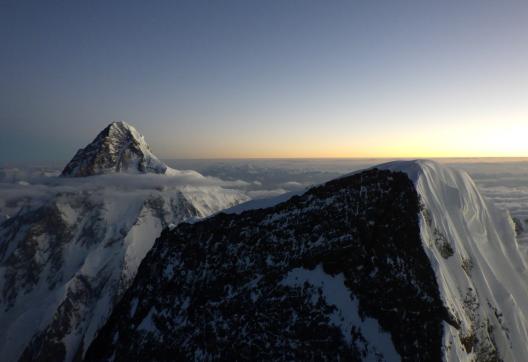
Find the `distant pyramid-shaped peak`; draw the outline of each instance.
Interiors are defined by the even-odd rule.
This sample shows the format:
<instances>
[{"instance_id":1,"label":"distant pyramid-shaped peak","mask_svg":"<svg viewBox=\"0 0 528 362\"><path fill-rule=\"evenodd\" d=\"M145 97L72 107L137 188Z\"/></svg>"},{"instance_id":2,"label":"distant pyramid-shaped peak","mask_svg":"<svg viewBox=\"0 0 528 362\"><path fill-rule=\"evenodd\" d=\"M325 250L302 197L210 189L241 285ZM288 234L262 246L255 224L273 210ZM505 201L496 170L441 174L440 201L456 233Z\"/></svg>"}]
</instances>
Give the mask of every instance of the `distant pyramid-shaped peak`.
<instances>
[{"instance_id":1,"label":"distant pyramid-shaped peak","mask_svg":"<svg viewBox=\"0 0 528 362\"><path fill-rule=\"evenodd\" d=\"M165 174L169 168L152 153L149 146L142 135L132 126L125 122L113 122L98 134L98 136L91 143L77 152L73 158L66 166L61 175L65 177L80 177L119 172L138 173L148 173Z\"/></svg>"}]
</instances>

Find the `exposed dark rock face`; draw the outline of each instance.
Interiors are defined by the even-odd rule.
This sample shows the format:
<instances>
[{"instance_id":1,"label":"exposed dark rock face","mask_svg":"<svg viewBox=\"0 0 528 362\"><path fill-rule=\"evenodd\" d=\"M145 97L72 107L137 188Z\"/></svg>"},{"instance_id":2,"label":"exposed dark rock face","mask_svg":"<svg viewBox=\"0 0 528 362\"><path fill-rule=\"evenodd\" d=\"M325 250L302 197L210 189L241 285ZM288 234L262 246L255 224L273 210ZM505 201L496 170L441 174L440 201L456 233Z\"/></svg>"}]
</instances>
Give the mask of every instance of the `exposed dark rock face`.
<instances>
[{"instance_id":1,"label":"exposed dark rock face","mask_svg":"<svg viewBox=\"0 0 528 362\"><path fill-rule=\"evenodd\" d=\"M62 249L72 237L70 229L61 217L61 213L53 203L39 208L33 212L23 213L6 221L0 229L0 266L5 270L3 287L0 301L4 304L6 309L10 309L19 293L31 290L39 281L46 267L51 268L46 277L46 281L50 289L63 278L60 270L62 262ZM41 240L45 238L49 238L44 246Z\"/></svg>"},{"instance_id":2,"label":"exposed dark rock face","mask_svg":"<svg viewBox=\"0 0 528 362\"><path fill-rule=\"evenodd\" d=\"M359 322L346 331L335 322L336 309L318 285L308 280L299 284L284 283L293 270L307 271L321 268L328 277L342 277L349 299L357 302L359 315L363 318L373 318L391 337L394 348L404 361L437 361L441 359L442 322L449 318L440 298L435 276L422 245L419 227L420 201L413 184L404 173L373 169L332 181L271 208L248 211L238 215L221 214L194 224L181 224L171 231L166 229L141 264L134 282L88 350L86 360L95 361L113 358L120 361L137 360L361 360L367 357L390 358L375 347L375 342Z\"/></svg>"},{"instance_id":3,"label":"exposed dark rock face","mask_svg":"<svg viewBox=\"0 0 528 362\"><path fill-rule=\"evenodd\" d=\"M61 175L71 177L78 177L89 176L111 172L127 172L164 174L167 170L167 166L151 153L149 146L144 140L142 135L133 127L124 122L114 122L107 127L96 137L94 141L84 148L79 150L72 159L66 166Z\"/></svg>"},{"instance_id":4,"label":"exposed dark rock face","mask_svg":"<svg viewBox=\"0 0 528 362\"><path fill-rule=\"evenodd\" d=\"M512 221L513 221L515 227L515 231L517 235L519 235L523 233L525 231L523 225L522 221L518 218L516 217L512 217Z\"/></svg>"}]
</instances>

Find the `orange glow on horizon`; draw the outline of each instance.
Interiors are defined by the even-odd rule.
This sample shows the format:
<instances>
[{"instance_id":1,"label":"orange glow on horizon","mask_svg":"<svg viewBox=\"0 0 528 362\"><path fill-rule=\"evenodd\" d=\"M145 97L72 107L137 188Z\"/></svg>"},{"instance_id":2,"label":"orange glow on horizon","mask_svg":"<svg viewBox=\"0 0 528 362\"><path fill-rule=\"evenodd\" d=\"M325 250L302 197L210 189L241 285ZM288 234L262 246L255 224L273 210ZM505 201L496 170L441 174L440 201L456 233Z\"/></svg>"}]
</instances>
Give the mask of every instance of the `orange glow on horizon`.
<instances>
[{"instance_id":1,"label":"orange glow on horizon","mask_svg":"<svg viewBox=\"0 0 528 362\"><path fill-rule=\"evenodd\" d=\"M287 134L273 135L250 139L238 138L229 142L215 143L199 148L199 152L186 153L176 152L165 149L162 153L167 159L179 154L178 158L250 158L471 158L494 157L528 157L528 123L526 124L517 124L501 127L490 127L466 124L455 127L429 127L429 132L419 128L413 133L402 131L391 131L375 135L371 134L356 135L352 132L344 132L334 135L330 133L320 135L307 132L297 137L291 137Z\"/></svg>"}]
</instances>

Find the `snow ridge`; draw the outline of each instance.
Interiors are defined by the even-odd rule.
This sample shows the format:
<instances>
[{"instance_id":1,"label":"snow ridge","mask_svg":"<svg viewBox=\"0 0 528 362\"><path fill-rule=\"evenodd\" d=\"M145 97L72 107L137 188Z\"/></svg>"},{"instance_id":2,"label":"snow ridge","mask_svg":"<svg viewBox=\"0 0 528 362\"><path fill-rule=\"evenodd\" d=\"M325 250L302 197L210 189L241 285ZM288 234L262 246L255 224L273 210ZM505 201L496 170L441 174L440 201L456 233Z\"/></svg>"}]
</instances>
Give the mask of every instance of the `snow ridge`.
<instances>
[{"instance_id":1,"label":"snow ridge","mask_svg":"<svg viewBox=\"0 0 528 362\"><path fill-rule=\"evenodd\" d=\"M528 353L528 276L526 259L516 239L513 221L507 211L501 210L482 197L472 179L465 172L448 168L432 161L421 160L394 162L382 165L377 168L406 172L414 183L423 204L421 215L421 236L424 248L435 272L443 300L455 323L455 327L444 322L444 358L449 361L492 360L524 361Z\"/></svg>"}]
</instances>

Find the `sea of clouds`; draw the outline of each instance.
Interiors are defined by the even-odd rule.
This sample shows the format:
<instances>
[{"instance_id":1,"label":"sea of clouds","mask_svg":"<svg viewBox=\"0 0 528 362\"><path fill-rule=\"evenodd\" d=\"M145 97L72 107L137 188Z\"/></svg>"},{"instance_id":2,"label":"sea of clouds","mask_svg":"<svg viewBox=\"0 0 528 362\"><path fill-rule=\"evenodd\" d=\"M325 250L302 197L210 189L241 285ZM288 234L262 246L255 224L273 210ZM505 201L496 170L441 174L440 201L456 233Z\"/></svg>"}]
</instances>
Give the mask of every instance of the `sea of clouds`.
<instances>
[{"instance_id":1,"label":"sea of clouds","mask_svg":"<svg viewBox=\"0 0 528 362\"><path fill-rule=\"evenodd\" d=\"M198 172L183 172L176 176L154 175L134 175L118 174L81 178L59 178L60 170L52 167L20 167L0 168L0 199L4 210L22 201L26 203L39 202L62 193L82 190L91 191L103 188L115 188L131 192L189 187L234 189L244 193L252 199L260 199L277 196L289 192L299 193L308 188L348 173L389 161L385 159L279 159L271 160L256 159L252 160L170 160L166 161L169 166L182 170L194 170ZM443 159L437 160L451 167L462 169L470 174L483 194L502 208L509 210L512 215L520 220L525 228L528 229L528 159Z\"/></svg>"}]
</instances>

